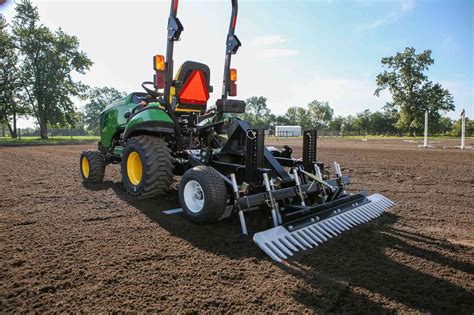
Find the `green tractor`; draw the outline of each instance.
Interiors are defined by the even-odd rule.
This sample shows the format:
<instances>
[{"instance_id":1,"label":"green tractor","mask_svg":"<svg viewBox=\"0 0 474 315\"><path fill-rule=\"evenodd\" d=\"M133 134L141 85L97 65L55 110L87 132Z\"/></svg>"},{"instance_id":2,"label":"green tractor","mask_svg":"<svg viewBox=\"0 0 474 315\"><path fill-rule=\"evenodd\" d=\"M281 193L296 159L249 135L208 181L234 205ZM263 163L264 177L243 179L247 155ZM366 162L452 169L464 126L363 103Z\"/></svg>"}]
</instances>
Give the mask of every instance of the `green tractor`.
<instances>
[{"instance_id":1,"label":"green tractor","mask_svg":"<svg viewBox=\"0 0 474 315\"><path fill-rule=\"evenodd\" d=\"M133 93L111 104L100 115L101 136L97 150L83 151L80 158L80 167L83 180L87 183L97 183L103 181L106 165L120 163L123 185L128 193L139 198L148 198L168 194L175 174L181 176L178 192L180 204L185 215L191 220L198 223L210 223L234 216L238 216L243 234L248 234L246 214L258 212L273 227L254 233L253 238L256 244L275 261L282 261L298 251L314 247L359 224L365 223L380 215L395 203L381 195L364 192L352 194L345 191L350 177L343 176L339 165L335 162L333 168L334 177L330 179L324 165L316 159L317 147L317 130L306 130L303 134L303 158L297 159L292 157L292 149L287 145L281 149L265 146L265 130L253 128L234 114L245 112L245 101L227 98L237 95L237 71L231 68L231 58L241 45L235 31L238 7L237 0L231 0L232 10L227 38L222 92L214 107L207 108L210 93L214 90L210 82L210 70L207 65L192 61L184 62L173 77L173 56L174 42L179 40L183 27L177 16L178 0L172 0L168 25L166 58L160 55L154 56L154 80L142 83L145 92Z\"/></svg>"}]
</instances>

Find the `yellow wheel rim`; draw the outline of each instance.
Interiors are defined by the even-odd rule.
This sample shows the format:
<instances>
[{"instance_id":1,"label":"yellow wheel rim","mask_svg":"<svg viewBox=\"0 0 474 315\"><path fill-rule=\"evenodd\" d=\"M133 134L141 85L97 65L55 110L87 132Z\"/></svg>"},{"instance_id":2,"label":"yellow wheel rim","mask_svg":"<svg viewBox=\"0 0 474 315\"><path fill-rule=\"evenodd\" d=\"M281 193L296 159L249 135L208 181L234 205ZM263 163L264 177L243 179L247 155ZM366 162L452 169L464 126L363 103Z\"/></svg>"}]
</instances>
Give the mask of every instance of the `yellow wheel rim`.
<instances>
[{"instance_id":1,"label":"yellow wheel rim","mask_svg":"<svg viewBox=\"0 0 474 315\"><path fill-rule=\"evenodd\" d=\"M130 182L135 186L139 184L142 178L142 162L139 154L135 151L134 151L129 154L129 155L127 159L127 175Z\"/></svg>"},{"instance_id":2,"label":"yellow wheel rim","mask_svg":"<svg viewBox=\"0 0 474 315\"><path fill-rule=\"evenodd\" d=\"M82 172L85 178L88 178L90 173L90 167L89 162L86 156L85 156L83 157L82 158L81 164L82 170Z\"/></svg>"}]
</instances>

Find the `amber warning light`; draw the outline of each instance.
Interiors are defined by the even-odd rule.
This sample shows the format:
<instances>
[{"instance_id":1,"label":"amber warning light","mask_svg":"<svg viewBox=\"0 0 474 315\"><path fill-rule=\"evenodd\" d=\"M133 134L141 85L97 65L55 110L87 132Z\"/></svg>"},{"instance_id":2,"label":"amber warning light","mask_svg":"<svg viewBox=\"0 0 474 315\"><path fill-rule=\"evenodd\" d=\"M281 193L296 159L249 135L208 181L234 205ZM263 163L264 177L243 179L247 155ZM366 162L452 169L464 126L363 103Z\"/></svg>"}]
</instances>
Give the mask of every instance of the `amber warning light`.
<instances>
[{"instance_id":1,"label":"amber warning light","mask_svg":"<svg viewBox=\"0 0 474 315\"><path fill-rule=\"evenodd\" d=\"M157 71L164 71L165 69L165 60L164 56L160 55L155 55L154 58L154 70Z\"/></svg>"},{"instance_id":2,"label":"amber warning light","mask_svg":"<svg viewBox=\"0 0 474 315\"><path fill-rule=\"evenodd\" d=\"M153 58L154 70L157 72L154 76L154 84L155 88L159 89L163 89L165 86L165 59L163 55L155 55Z\"/></svg>"},{"instance_id":3,"label":"amber warning light","mask_svg":"<svg viewBox=\"0 0 474 315\"><path fill-rule=\"evenodd\" d=\"M230 69L229 75L230 79L229 86L229 96L237 96L237 83L236 85L237 77L237 70L235 69Z\"/></svg>"},{"instance_id":4,"label":"amber warning light","mask_svg":"<svg viewBox=\"0 0 474 315\"><path fill-rule=\"evenodd\" d=\"M230 81L234 82L237 81L237 70L235 69L230 69Z\"/></svg>"}]
</instances>

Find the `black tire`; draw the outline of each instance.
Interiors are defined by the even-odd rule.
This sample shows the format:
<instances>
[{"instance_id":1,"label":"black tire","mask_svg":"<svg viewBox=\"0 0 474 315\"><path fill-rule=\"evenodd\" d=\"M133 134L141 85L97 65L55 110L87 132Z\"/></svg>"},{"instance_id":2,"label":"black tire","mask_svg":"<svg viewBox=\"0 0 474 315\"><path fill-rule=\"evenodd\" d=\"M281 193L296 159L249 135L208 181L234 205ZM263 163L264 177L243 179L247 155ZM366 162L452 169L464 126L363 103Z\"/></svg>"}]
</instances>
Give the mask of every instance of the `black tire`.
<instances>
[{"instance_id":1,"label":"black tire","mask_svg":"<svg viewBox=\"0 0 474 315\"><path fill-rule=\"evenodd\" d=\"M104 177L105 171L105 165L106 167L104 155L100 151L94 150L88 150L81 153L80 161L79 162L80 172L84 182L91 183L98 183L102 182Z\"/></svg>"},{"instance_id":2,"label":"black tire","mask_svg":"<svg viewBox=\"0 0 474 315\"><path fill-rule=\"evenodd\" d=\"M187 171L182 177L179 187L179 199L184 212L188 218L194 222L201 223L211 223L217 221L222 215L224 213L228 197L225 183L215 169L205 166L197 166ZM196 197L203 206L193 207L192 204L187 205L187 200L192 203L195 201L190 201L189 192L187 189L187 198L185 198L185 190L187 185L190 185L188 189L192 189L191 185L195 185L196 181L200 186L200 193Z\"/></svg>"},{"instance_id":3,"label":"black tire","mask_svg":"<svg viewBox=\"0 0 474 315\"><path fill-rule=\"evenodd\" d=\"M148 198L167 194L173 178L173 159L170 148L164 139L153 136L142 135L128 139L123 152L121 164L122 176L122 181L127 192L132 195L141 198ZM140 179L137 183L137 178L129 177L130 174L127 168L127 162L131 155L135 155L135 153L139 155L141 166L141 174Z\"/></svg>"}]
</instances>

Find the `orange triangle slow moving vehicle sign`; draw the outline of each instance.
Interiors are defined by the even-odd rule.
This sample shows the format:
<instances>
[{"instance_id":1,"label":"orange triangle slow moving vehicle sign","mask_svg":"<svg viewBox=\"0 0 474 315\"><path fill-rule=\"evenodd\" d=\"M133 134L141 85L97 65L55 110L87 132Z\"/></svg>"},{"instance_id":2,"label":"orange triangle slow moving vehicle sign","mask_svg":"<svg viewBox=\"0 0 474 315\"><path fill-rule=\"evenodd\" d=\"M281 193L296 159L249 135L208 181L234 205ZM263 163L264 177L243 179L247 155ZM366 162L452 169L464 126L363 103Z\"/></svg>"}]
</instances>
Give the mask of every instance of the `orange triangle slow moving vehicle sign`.
<instances>
[{"instance_id":1,"label":"orange triangle slow moving vehicle sign","mask_svg":"<svg viewBox=\"0 0 474 315\"><path fill-rule=\"evenodd\" d=\"M179 94L180 103L185 104L192 104L205 105L209 98L209 94L202 71L198 70L194 70L191 74L180 91Z\"/></svg>"}]
</instances>

